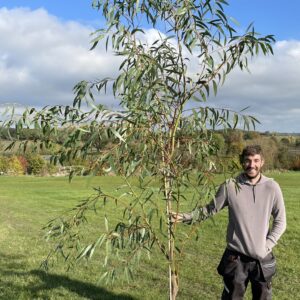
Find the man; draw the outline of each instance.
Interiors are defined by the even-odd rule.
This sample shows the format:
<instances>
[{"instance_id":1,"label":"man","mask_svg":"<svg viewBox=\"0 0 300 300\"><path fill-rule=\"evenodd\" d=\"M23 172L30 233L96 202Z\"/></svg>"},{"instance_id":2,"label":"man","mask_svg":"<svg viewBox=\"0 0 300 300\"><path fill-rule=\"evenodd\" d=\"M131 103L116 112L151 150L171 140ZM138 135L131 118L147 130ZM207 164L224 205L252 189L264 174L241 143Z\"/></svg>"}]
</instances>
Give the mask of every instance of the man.
<instances>
[{"instance_id":1,"label":"man","mask_svg":"<svg viewBox=\"0 0 300 300\"><path fill-rule=\"evenodd\" d=\"M232 299L234 300L243 299L249 281L251 281L253 300L268 300L272 298L271 280L275 272L275 258L272 253L272 249L277 243L280 237L286 229L286 216L284 203L281 191L279 185L272 179L262 175L261 170L264 163L264 159L260 145L252 145L245 148L240 157L240 161L244 171L235 179L231 179L221 185L213 201L205 207L196 209L189 213L178 213L172 212L172 221L175 222L191 223L203 220L219 211L228 205L229 219L227 231L227 247L218 267L219 274L223 276L224 284L224 289L222 295L222 300ZM274 220L269 230L269 222L272 215Z\"/></svg>"}]
</instances>

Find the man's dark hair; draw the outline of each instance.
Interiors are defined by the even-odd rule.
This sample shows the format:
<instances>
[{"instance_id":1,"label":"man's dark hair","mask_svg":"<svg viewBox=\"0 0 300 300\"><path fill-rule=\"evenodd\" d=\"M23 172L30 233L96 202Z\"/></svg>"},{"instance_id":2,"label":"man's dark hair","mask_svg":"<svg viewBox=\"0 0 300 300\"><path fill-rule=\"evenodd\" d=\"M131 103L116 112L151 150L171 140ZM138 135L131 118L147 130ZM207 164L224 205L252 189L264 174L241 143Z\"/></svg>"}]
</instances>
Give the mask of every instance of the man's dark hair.
<instances>
[{"instance_id":1,"label":"man's dark hair","mask_svg":"<svg viewBox=\"0 0 300 300\"><path fill-rule=\"evenodd\" d=\"M263 153L262 149L260 145L249 145L244 148L240 156L240 163L243 163L245 159L245 157L250 156L252 156L258 154L263 158Z\"/></svg>"}]
</instances>

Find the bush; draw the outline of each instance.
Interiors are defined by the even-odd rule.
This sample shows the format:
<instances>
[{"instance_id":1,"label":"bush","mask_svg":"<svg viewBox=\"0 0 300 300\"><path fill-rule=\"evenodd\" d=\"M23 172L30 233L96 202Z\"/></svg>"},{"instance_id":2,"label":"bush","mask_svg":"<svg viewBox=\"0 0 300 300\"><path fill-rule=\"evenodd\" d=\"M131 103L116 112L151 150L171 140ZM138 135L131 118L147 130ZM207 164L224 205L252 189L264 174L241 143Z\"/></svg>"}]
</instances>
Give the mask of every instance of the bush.
<instances>
[{"instance_id":1,"label":"bush","mask_svg":"<svg viewBox=\"0 0 300 300\"><path fill-rule=\"evenodd\" d=\"M58 171L58 167L55 165L49 162L48 161L43 169L43 174L39 174L42 175L52 175L57 173Z\"/></svg>"},{"instance_id":2,"label":"bush","mask_svg":"<svg viewBox=\"0 0 300 300\"><path fill-rule=\"evenodd\" d=\"M241 142L232 142L229 146L227 150L227 154L235 156L239 156L239 155L242 151L244 147L244 144Z\"/></svg>"},{"instance_id":3,"label":"bush","mask_svg":"<svg viewBox=\"0 0 300 300\"><path fill-rule=\"evenodd\" d=\"M24 170L22 165L20 161L17 156L14 155L8 159L8 168L7 173L13 175L22 175L24 174Z\"/></svg>"},{"instance_id":4,"label":"bush","mask_svg":"<svg viewBox=\"0 0 300 300\"><path fill-rule=\"evenodd\" d=\"M244 134L244 140L248 140L259 139L260 137L260 133L255 131L246 131Z\"/></svg>"},{"instance_id":5,"label":"bush","mask_svg":"<svg viewBox=\"0 0 300 300\"><path fill-rule=\"evenodd\" d=\"M225 140L222 134L217 133L213 133L212 138L214 143L218 149L218 152L224 152L225 146Z\"/></svg>"},{"instance_id":6,"label":"bush","mask_svg":"<svg viewBox=\"0 0 300 300\"><path fill-rule=\"evenodd\" d=\"M296 157L295 157L291 164L291 169L295 171L300 171L300 156Z\"/></svg>"},{"instance_id":7,"label":"bush","mask_svg":"<svg viewBox=\"0 0 300 300\"><path fill-rule=\"evenodd\" d=\"M21 165L23 170L23 174L26 174L28 170L27 171L28 166L28 162L26 158L23 156L18 156L18 159Z\"/></svg>"},{"instance_id":8,"label":"bush","mask_svg":"<svg viewBox=\"0 0 300 300\"><path fill-rule=\"evenodd\" d=\"M0 173L3 174L7 174L8 170L8 158L4 156L0 156Z\"/></svg>"},{"instance_id":9,"label":"bush","mask_svg":"<svg viewBox=\"0 0 300 300\"><path fill-rule=\"evenodd\" d=\"M46 172L45 171L44 168L46 164L44 159L40 155L36 154L31 154L26 157L28 162L28 174L39 175L41 175Z\"/></svg>"}]
</instances>

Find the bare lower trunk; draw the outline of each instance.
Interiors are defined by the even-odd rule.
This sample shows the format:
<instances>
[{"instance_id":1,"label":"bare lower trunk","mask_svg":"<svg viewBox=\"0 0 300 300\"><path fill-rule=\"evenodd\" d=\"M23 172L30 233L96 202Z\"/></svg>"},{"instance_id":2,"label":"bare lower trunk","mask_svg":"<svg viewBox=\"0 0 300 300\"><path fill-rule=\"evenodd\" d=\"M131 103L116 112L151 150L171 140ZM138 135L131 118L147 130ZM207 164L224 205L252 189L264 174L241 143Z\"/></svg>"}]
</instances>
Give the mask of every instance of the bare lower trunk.
<instances>
[{"instance_id":1,"label":"bare lower trunk","mask_svg":"<svg viewBox=\"0 0 300 300\"><path fill-rule=\"evenodd\" d=\"M170 261L169 272L170 285L169 289L170 293L169 298L170 300L174 300L176 299L179 288L177 272L176 273L176 269L173 269Z\"/></svg>"},{"instance_id":2,"label":"bare lower trunk","mask_svg":"<svg viewBox=\"0 0 300 300\"><path fill-rule=\"evenodd\" d=\"M172 229L172 223L170 217L170 212L172 212L172 179L170 175L171 173L169 169L170 166L166 157L170 158L172 156L171 154L167 155L166 146L164 142L163 137L160 141L162 152L162 167L163 171L164 189L164 193L166 204L166 208L168 232L168 249L169 271L169 300L175 300L179 289L178 282L178 276L175 262L174 239Z\"/></svg>"},{"instance_id":3,"label":"bare lower trunk","mask_svg":"<svg viewBox=\"0 0 300 300\"><path fill-rule=\"evenodd\" d=\"M172 225L169 218L168 219L168 244L169 266L169 299L171 300L175 300L179 289L178 280L178 276L175 263L174 250L174 240L172 232ZM172 211L171 194L171 187L170 178L166 177L165 180L165 188L166 204L167 215L170 216L170 212Z\"/></svg>"}]
</instances>

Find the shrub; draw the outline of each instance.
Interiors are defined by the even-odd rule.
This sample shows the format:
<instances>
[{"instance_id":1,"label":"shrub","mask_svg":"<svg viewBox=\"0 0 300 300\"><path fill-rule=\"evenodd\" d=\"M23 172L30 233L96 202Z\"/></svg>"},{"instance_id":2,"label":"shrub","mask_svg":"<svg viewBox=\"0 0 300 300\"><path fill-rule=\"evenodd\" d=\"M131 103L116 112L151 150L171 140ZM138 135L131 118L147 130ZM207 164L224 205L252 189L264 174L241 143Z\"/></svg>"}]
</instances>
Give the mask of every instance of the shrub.
<instances>
[{"instance_id":1,"label":"shrub","mask_svg":"<svg viewBox=\"0 0 300 300\"><path fill-rule=\"evenodd\" d=\"M225 146L225 140L222 134L216 133L214 133L212 137L214 144L216 145L219 152L224 152Z\"/></svg>"},{"instance_id":2,"label":"shrub","mask_svg":"<svg viewBox=\"0 0 300 300\"><path fill-rule=\"evenodd\" d=\"M40 155L36 154L31 154L26 157L28 162L28 174L39 175L41 175L43 172L44 174L44 168L46 164L44 159Z\"/></svg>"},{"instance_id":3,"label":"shrub","mask_svg":"<svg viewBox=\"0 0 300 300\"><path fill-rule=\"evenodd\" d=\"M289 145L290 143L290 142L289 138L285 138L287 137L283 138L280 140L281 144L285 145Z\"/></svg>"},{"instance_id":4,"label":"shrub","mask_svg":"<svg viewBox=\"0 0 300 300\"><path fill-rule=\"evenodd\" d=\"M229 146L228 150L227 148L227 153L234 156L238 156L242 151L244 147L244 144L241 142L232 142Z\"/></svg>"},{"instance_id":5,"label":"shrub","mask_svg":"<svg viewBox=\"0 0 300 300\"><path fill-rule=\"evenodd\" d=\"M22 165L20 161L17 156L13 155L8 160L8 166L7 173L9 174L16 175L20 175L24 174L24 170Z\"/></svg>"},{"instance_id":6,"label":"shrub","mask_svg":"<svg viewBox=\"0 0 300 300\"><path fill-rule=\"evenodd\" d=\"M28 166L28 162L26 158L23 156L18 156L18 159L21 165L23 170L23 174L26 174L28 170L27 171Z\"/></svg>"},{"instance_id":7,"label":"shrub","mask_svg":"<svg viewBox=\"0 0 300 300\"><path fill-rule=\"evenodd\" d=\"M8 158L4 156L0 156L0 173L3 174L7 174L8 170Z\"/></svg>"},{"instance_id":8,"label":"shrub","mask_svg":"<svg viewBox=\"0 0 300 300\"><path fill-rule=\"evenodd\" d=\"M300 171L300 156L296 157L295 157L291 164L291 169L296 171Z\"/></svg>"},{"instance_id":9,"label":"shrub","mask_svg":"<svg viewBox=\"0 0 300 300\"><path fill-rule=\"evenodd\" d=\"M44 176L56 174L58 171L58 166L53 164L54 163L47 162L43 169L41 174L39 175L44 175Z\"/></svg>"},{"instance_id":10,"label":"shrub","mask_svg":"<svg viewBox=\"0 0 300 300\"><path fill-rule=\"evenodd\" d=\"M251 140L260 138L260 133L255 131L246 131L244 134L244 140Z\"/></svg>"}]
</instances>

